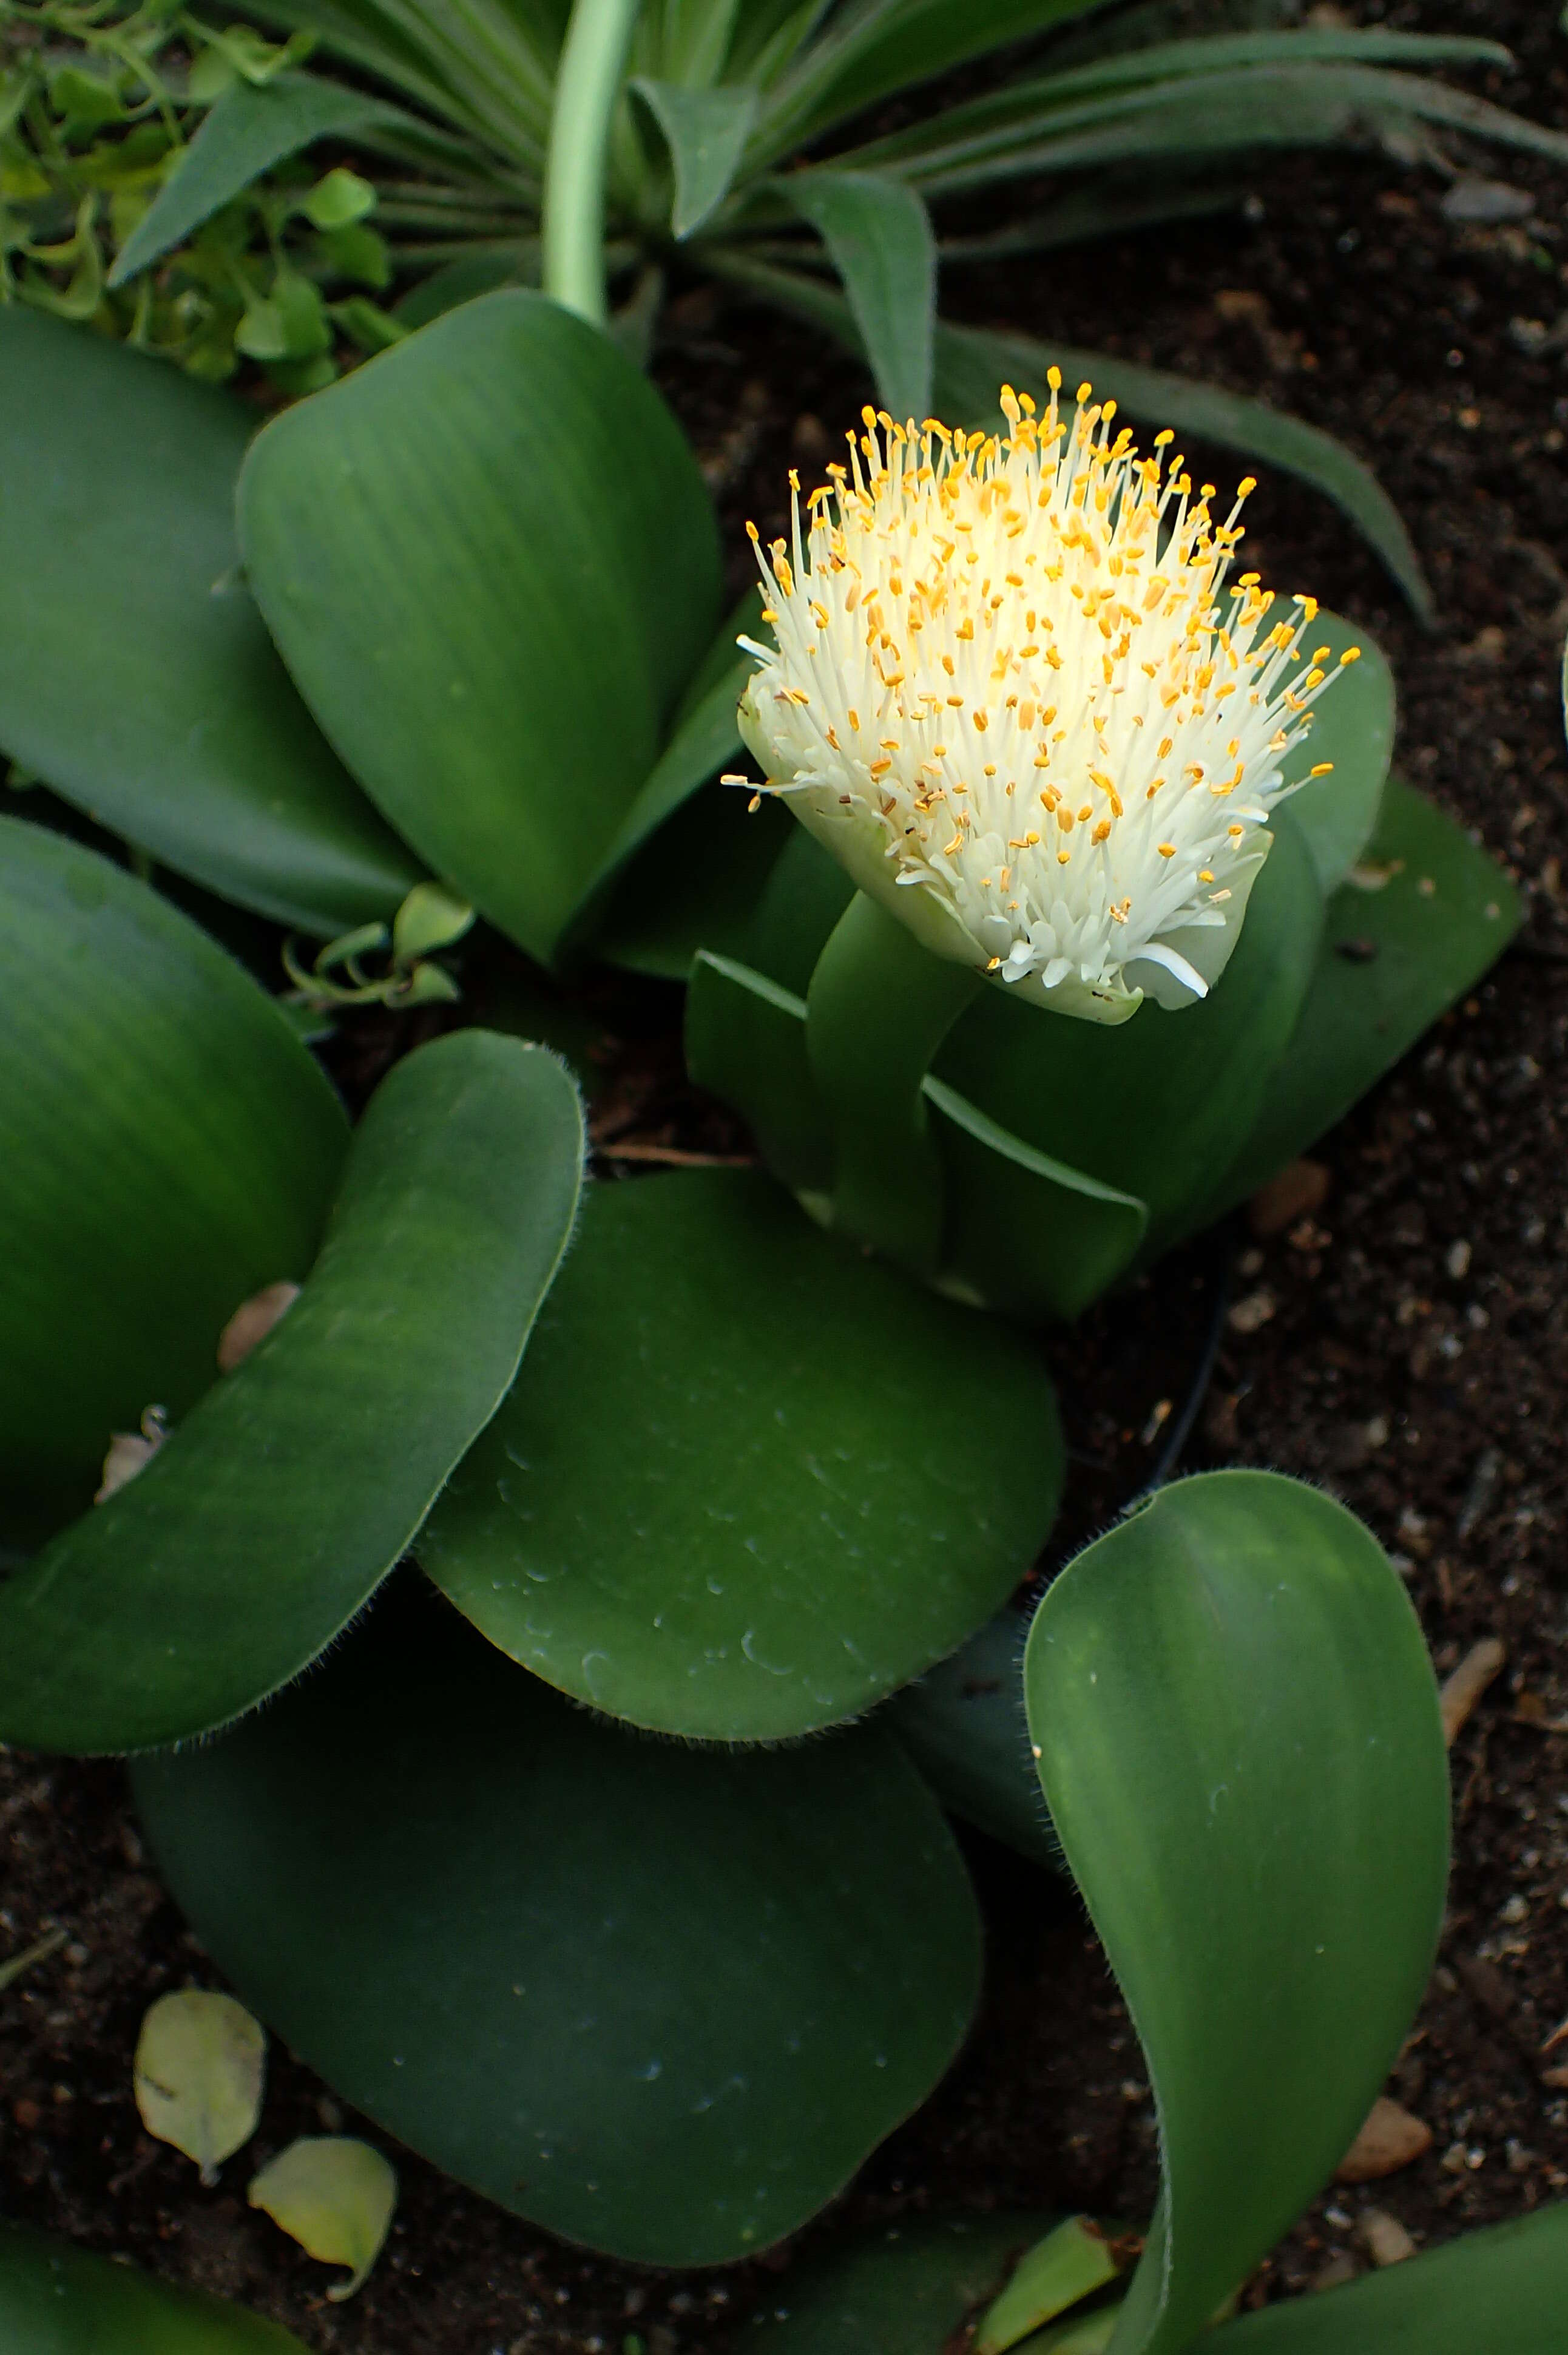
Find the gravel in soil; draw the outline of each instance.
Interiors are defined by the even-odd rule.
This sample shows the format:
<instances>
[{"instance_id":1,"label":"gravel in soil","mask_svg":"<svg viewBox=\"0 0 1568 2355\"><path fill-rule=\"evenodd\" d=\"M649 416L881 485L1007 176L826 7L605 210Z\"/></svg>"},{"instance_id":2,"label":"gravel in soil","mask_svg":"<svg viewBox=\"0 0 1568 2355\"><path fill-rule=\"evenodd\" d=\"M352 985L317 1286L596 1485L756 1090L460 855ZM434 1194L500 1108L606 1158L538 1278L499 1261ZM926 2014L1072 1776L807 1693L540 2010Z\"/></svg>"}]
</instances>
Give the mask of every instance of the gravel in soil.
<instances>
[{"instance_id":1,"label":"gravel in soil","mask_svg":"<svg viewBox=\"0 0 1568 2355\"><path fill-rule=\"evenodd\" d=\"M1260 177L1247 216L951 278L953 314L1047 333L1256 393L1332 430L1372 461L1409 521L1442 607L1433 634L1410 620L1377 567L1325 505L1276 477L1249 506L1248 560L1284 587L1304 584L1377 633L1401 680L1401 764L1511 868L1529 904L1526 934L1498 968L1319 1148L1324 1199L1266 1241L1240 1236L1236 1297L1187 1464L1261 1463L1323 1483L1368 1519L1409 1582L1440 1673L1494 1635L1508 1660L1455 1743L1456 1863L1442 1953L1425 2007L1386 2090L1432 2130L1428 2152L1392 2179L1327 2194L1255 2280L1255 2300L1364 2266L1390 2216L1421 2246L1568 2192L1568 796L1556 675L1568 610L1568 250L1562 173L1490 154L1470 164L1531 194L1531 214L1490 227L1449 220L1440 176L1376 160L1287 161ZM323 2275L243 2203L250 2169L296 2135L357 2124L302 2067L275 2051L261 2137L207 2193L187 2163L142 2133L130 2090L138 2021L157 1993L213 1976L145 1862L116 1767L0 1753L0 1959L58 1926L67 1942L0 1997L0 2203L5 2213L239 2298L344 2355L617 2355L721 2348L747 2311L775 2293L791 2250L712 2275L648 2275L561 2248L396 2151L403 2193L387 2252L354 2305L328 2306ZM1014 2203L1143 2214L1154 2190L1154 2121L1138 2045L1072 1893L977 1838L967 1842L991 1928L987 2003L968 2049L931 2104L874 2158L840 2208L849 2222L943 2204ZM866 388L806 336L694 290L677 297L658 371L709 465L744 586L744 517L776 522L785 466L817 464ZM1201 1247L1053 1344L1075 1463L1063 1546L1081 1542L1145 1476L1198 1355L1213 1298L1213 1254ZM620 1040L595 1114L609 1168L659 1152L745 1152L732 1124L683 1091L669 1005L634 1014L612 984L585 1011ZM1458 0L1385 20L1511 39L1524 68L1488 94L1568 124L1568 48L1537 8ZM375 1019L345 1030L334 1060L356 1095L407 1036Z\"/></svg>"}]
</instances>

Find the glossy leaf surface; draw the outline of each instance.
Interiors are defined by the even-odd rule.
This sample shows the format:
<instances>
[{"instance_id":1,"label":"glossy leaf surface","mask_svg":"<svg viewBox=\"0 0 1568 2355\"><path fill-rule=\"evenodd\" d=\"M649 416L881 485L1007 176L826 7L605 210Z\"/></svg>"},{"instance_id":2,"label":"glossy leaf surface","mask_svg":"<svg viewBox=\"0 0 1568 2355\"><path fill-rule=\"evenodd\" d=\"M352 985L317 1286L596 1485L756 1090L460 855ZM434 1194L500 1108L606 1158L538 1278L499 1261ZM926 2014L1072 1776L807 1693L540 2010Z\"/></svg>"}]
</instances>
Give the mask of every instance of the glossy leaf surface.
<instances>
[{"instance_id":1,"label":"glossy leaf surface","mask_svg":"<svg viewBox=\"0 0 1568 2355\"><path fill-rule=\"evenodd\" d=\"M909 186L889 176L815 169L790 175L781 184L793 206L820 233L842 281L876 381L880 400L898 421L924 419L930 410L937 289L937 246L923 200Z\"/></svg>"},{"instance_id":2,"label":"glossy leaf surface","mask_svg":"<svg viewBox=\"0 0 1568 2355\"><path fill-rule=\"evenodd\" d=\"M434 1597L417 1590L390 1597L316 1676L213 1745L138 1763L136 1795L161 1867L208 1951L274 2029L348 2100L450 2174L545 2228L629 2259L670 2265L723 2262L762 2247L807 2219L930 2088L963 2035L978 1987L979 1926L964 1871L934 1802L889 1737L871 1727L796 1748L727 1753L649 1741L595 1721L505 1659Z\"/></svg>"},{"instance_id":3,"label":"glossy leaf surface","mask_svg":"<svg viewBox=\"0 0 1568 2355\"><path fill-rule=\"evenodd\" d=\"M1557 2202L1508 2224L1470 2232L1428 2253L1324 2295L1283 2301L1230 2324L1213 2339L1213 2355L1560 2355L1568 2305L1568 2203Z\"/></svg>"},{"instance_id":4,"label":"glossy leaf surface","mask_svg":"<svg viewBox=\"0 0 1568 2355\"><path fill-rule=\"evenodd\" d=\"M1221 979L1206 1000L1171 1014L1148 1002L1127 1022L1109 1031L1009 998L998 986L985 990L958 1023L937 1060L939 1078L1037 1150L1149 1205L1149 1251L1159 1250L1192 1202L1207 1195L1216 1166L1224 1167L1263 1103L1270 1071L1295 1030L1312 975L1322 921L1322 905L1309 853L1286 806L1274 818L1275 841L1253 892L1240 940Z\"/></svg>"},{"instance_id":5,"label":"glossy leaf surface","mask_svg":"<svg viewBox=\"0 0 1568 2355\"><path fill-rule=\"evenodd\" d=\"M290 668L322 724L374 799L439 873L529 953L547 961L592 882L636 794L656 764L665 729L718 621L718 551L711 503L691 452L659 396L609 339L543 297L514 290L467 303L266 428L240 482L240 535L256 594Z\"/></svg>"},{"instance_id":6,"label":"glossy leaf surface","mask_svg":"<svg viewBox=\"0 0 1568 2355\"><path fill-rule=\"evenodd\" d=\"M141 1474L0 1587L0 1723L5 1738L52 1750L128 1751L220 1725L308 1666L353 1615L405 1550L440 1484L505 1392L573 1223L581 1164L581 1118L571 1082L547 1052L468 1029L422 1048L395 1065L361 1119L322 1253L291 1309L236 1371L210 1389Z\"/></svg>"},{"instance_id":7,"label":"glossy leaf surface","mask_svg":"<svg viewBox=\"0 0 1568 2355\"><path fill-rule=\"evenodd\" d=\"M303 2355L300 2340L279 2326L196 2290L176 2286L107 2258L43 2238L16 2224L0 2222L0 2339L8 2355Z\"/></svg>"},{"instance_id":8,"label":"glossy leaf surface","mask_svg":"<svg viewBox=\"0 0 1568 2355\"><path fill-rule=\"evenodd\" d=\"M240 78L216 101L178 164L115 260L107 282L113 288L151 265L272 167L323 137L344 138L366 130L410 123L402 111L334 82L286 72L260 86Z\"/></svg>"},{"instance_id":9,"label":"glossy leaf surface","mask_svg":"<svg viewBox=\"0 0 1568 2355\"><path fill-rule=\"evenodd\" d=\"M496 1645L576 1699L641 1726L722 1742L784 1739L853 1716L950 1650L997 1608L1029 1567L1054 1518L1063 1471L1054 1398L1035 1347L824 1238L782 1190L759 1173L691 1171L594 1188L519 1383L432 1513L418 1550L429 1574Z\"/></svg>"},{"instance_id":10,"label":"glossy leaf surface","mask_svg":"<svg viewBox=\"0 0 1568 2355\"><path fill-rule=\"evenodd\" d=\"M969 2318L997 2293L1016 2259L1050 2226L1047 2216L1005 2212L935 2219L915 2217L791 2266L762 2300L750 2336L768 2355L943 2355Z\"/></svg>"},{"instance_id":11,"label":"glossy leaf surface","mask_svg":"<svg viewBox=\"0 0 1568 2355\"><path fill-rule=\"evenodd\" d=\"M91 1499L112 1432L133 1432L154 1403L180 1420L214 1380L217 1337L238 1304L275 1279L302 1277L315 1254L347 1145L347 1124L331 1088L277 1006L184 915L122 869L62 837L9 818L0 821L0 1103L6 1146L0 1159L0 1218L7 1241L0 1287L0 1490L6 1516L57 1521ZM0 1585L0 1620L9 1612L14 1589Z\"/></svg>"},{"instance_id":12,"label":"glossy leaf surface","mask_svg":"<svg viewBox=\"0 0 1568 2355\"><path fill-rule=\"evenodd\" d=\"M1118 2355L1176 2355L1328 2179L1377 2094L1421 1998L1441 1922L1447 1859L1447 1775L1435 1685L1419 1628L1401 1583L1371 1536L1346 1510L1315 1490L1270 1474L1231 1471L1174 1484L1081 1554L1048 1592L1032 1626L1025 1659L1026 1703L1051 1816L1141 2037L1159 2107L1164 2176L1160 2207L1113 2343Z\"/></svg>"},{"instance_id":13,"label":"glossy leaf surface","mask_svg":"<svg viewBox=\"0 0 1568 2355\"><path fill-rule=\"evenodd\" d=\"M345 773L296 695L238 573L232 497L254 412L168 364L16 305L0 306L0 493L5 513L5 562L0 567L0 747L91 816L218 894L323 937L392 913L421 871Z\"/></svg>"},{"instance_id":14,"label":"glossy leaf surface","mask_svg":"<svg viewBox=\"0 0 1568 2355\"><path fill-rule=\"evenodd\" d=\"M1246 1197L1329 1129L1500 955L1521 922L1518 890L1495 860L1427 799L1395 777L1388 784L1376 833L1348 880L1330 900L1313 977L1287 1050L1272 1073L1249 1140L1213 1198L1212 1215Z\"/></svg>"}]
</instances>

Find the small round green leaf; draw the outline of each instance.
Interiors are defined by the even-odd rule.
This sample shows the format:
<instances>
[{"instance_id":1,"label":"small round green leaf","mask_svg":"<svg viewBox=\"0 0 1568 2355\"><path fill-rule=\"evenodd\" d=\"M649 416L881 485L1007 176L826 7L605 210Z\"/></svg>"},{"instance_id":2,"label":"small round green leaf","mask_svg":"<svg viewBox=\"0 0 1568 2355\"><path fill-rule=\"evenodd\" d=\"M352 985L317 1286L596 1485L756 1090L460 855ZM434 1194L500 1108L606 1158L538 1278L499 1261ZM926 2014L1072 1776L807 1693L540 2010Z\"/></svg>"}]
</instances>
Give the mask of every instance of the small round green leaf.
<instances>
[{"instance_id":1,"label":"small round green leaf","mask_svg":"<svg viewBox=\"0 0 1568 2355\"><path fill-rule=\"evenodd\" d=\"M260 2118L265 2070L265 2035L260 2025L233 1998L217 1991L189 1987L168 1993L154 2002L144 2016L135 2053L133 2084L138 2111L148 2133L177 2148L199 2167L204 2183L216 2183L220 2164L250 2139Z\"/></svg>"},{"instance_id":2,"label":"small round green leaf","mask_svg":"<svg viewBox=\"0 0 1568 2355\"><path fill-rule=\"evenodd\" d=\"M792 1748L723 1753L647 1740L575 1709L487 1645L425 1588L393 1593L316 1675L212 1744L137 1762L136 1796L161 1867L207 1949L271 2027L360 2110L453 2176L548 2230L629 2259L673 2266L729 2261L789 2232L836 2192L874 2144L926 2096L963 2036L978 1989L979 1928L968 1880L935 1802L891 1738L873 1727Z\"/></svg>"},{"instance_id":3,"label":"small round green leaf","mask_svg":"<svg viewBox=\"0 0 1568 2355\"><path fill-rule=\"evenodd\" d=\"M507 1390L575 1218L583 1145L576 1089L551 1055L482 1030L464 1030L420 1049L394 1066L361 1120L325 1242L297 1301L237 1369L213 1386L138 1476L0 1586L0 1738L65 1751L129 1750L211 1729L270 1692L318 1657L404 1551L436 1491Z\"/></svg>"},{"instance_id":4,"label":"small round green leaf","mask_svg":"<svg viewBox=\"0 0 1568 2355\"><path fill-rule=\"evenodd\" d=\"M198 2291L179 2287L105 2258L42 2238L16 2225L0 2222L0 2341L8 2355L304 2355L300 2340L279 2326Z\"/></svg>"},{"instance_id":5,"label":"small round green leaf","mask_svg":"<svg viewBox=\"0 0 1568 2355\"><path fill-rule=\"evenodd\" d=\"M429 1574L494 1643L564 1691L636 1725L716 1741L785 1739L853 1716L951 1650L1001 1604L1033 1562L1056 1510L1064 1457L1053 1392L1033 1340L941 1299L816 1231L782 1190L754 1173L687 1171L593 1190L579 1237L541 1322L524 1375L434 1510L418 1549Z\"/></svg>"},{"instance_id":6,"label":"small round green leaf","mask_svg":"<svg viewBox=\"0 0 1568 2355\"><path fill-rule=\"evenodd\" d=\"M344 772L290 685L238 570L233 488L256 419L247 407L160 360L46 318L20 304L0 308L0 501L5 514L5 560L0 566L0 747L88 814L218 894L323 937L394 911L420 870Z\"/></svg>"},{"instance_id":7,"label":"small round green leaf","mask_svg":"<svg viewBox=\"0 0 1568 2355\"><path fill-rule=\"evenodd\" d=\"M1141 2036L1159 2107L1164 2179L1158 2211L1116 2336L1117 2355L1178 2355L1325 2182L1367 2113L1421 2000L1442 1916L1447 1859L1447 1772L1434 1678L1406 1593L1370 1533L1335 1501L1303 1485L1267 1473L1225 1471L1174 1484L1083 1552L1048 1592L1032 1625L1023 1669L1030 1725L1053 1821Z\"/></svg>"},{"instance_id":8,"label":"small round green leaf","mask_svg":"<svg viewBox=\"0 0 1568 2355\"><path fill-rule=\"evenodd\" d=\"M91 1500L113 1432L135 1433L151 1405L180 1421L214 1380L217 1337L235 1308L270 1282L303 1277L314 1256L347 1146L347 1124L329 1084L275 1003L169 902L100 857L47 830L0 819L0 1224L7 1241L0 1274L0 1490L7 1520L48 1526Z\"/></svg>"},{"instance_id":9,"label":"small round green leaf","mask_svg":"<svg viewBox=\"0 0 1568 2355\"><path fill-rule=\"evenodd\" d=\"M328 2287L326 2296L334 2303L348 2299L363 2286L382 2248L395 2211L397 2189L396 2171L378 2150L360 2140L344 2136L296 2139L257 2174L248 2189L248 2204L260 2209L318 2261L349 2266L351 2278Z\"/></svg>"},{"instance_id":10,"label":"small round green leaf","mask_svg":"<svg viewBox=\"0 0 1568 2355\"><path fill-rule=\"evenodd\" d=\"M250 581L284 658L324 730L378 806L461 894L534 955L549 959L655 764L667 725L716 624L721 581L712 505L690 449L660 397L610 340L540 295L505 290L461 306L265 428L249 454L239 486L240 531Z\"/></svg>"}]
</instances>

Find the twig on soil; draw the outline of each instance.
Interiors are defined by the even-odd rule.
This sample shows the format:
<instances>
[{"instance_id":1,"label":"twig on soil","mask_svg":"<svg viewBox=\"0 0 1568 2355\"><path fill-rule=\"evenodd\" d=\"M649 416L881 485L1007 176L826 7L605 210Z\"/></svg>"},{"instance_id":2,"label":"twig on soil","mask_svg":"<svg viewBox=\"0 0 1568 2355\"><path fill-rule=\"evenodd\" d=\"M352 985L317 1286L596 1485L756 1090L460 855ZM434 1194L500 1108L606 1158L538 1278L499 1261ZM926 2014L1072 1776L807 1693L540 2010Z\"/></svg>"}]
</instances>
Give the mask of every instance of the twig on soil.
<instances>
[{"instance_id":1,"label":"twig on soil","mask_svg":"<svg viewBox=\"0 0 1568 2355\"><path fill-rule=\"evenodd\" d=\"M4 1993L33 1968L48 1958L66 1944L69 1933L64 1928L57 1928L0 1966L0 1993Z\"/></svg>"},{"instance_id":2,"label":"twig on soil","mask_svg":"<svg viewBox=\"0 0 1568 2355\"><path fill-rule=\"evenodd\" d=\"M1480 1699L1506 1662L1506 1648L1497 1637L1488 1637L1475 1644L1442 1685L1440 1698L1445 1742L1450 1748Z\"/></svg>"}]
</instances>

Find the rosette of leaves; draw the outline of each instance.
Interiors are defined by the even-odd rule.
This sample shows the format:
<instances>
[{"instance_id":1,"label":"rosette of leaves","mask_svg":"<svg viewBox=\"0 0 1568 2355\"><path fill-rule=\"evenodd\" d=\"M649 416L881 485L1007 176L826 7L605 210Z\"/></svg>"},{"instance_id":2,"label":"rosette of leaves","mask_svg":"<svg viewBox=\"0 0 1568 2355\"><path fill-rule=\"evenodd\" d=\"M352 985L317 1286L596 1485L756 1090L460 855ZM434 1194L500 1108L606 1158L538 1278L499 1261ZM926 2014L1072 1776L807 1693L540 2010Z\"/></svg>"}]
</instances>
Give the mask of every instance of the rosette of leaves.
<instances>
[{"instance_id":1,"label":"rosette of leaves","mask_svg":"<svg viewBox=\"0 0 1568 2355\"><path fill-rule=\"evenodd\" d=\"M397 325L373 298L391 283L389 250L371 222L377 198L371 183L340 165L319 176L299 158L248 179L164 251L158 268L127 284L115 268L121 252L188 156L191 144L214 105L237 90L262 91L311 51L308 34L276 44L244 24L203 25L169 1L74 6L49 0L5 0L0 6L0 296L113 333L210 382L226 380L245 359L259 363L278 389L295 394L334 380L340 350L376 352L397 336Z\"/></svg>"},{"instance_id":2,"label":"rosette of leaves","mask_svg":"<svg viewBox=\"0 0 1568 2355\"><path fill-rule=\"evenodd\" d=\"M936 325L938 261L1048 246L1236 201L1235 168L1287 147L1376 143L1441 158L1439 133L1563 156L1563 137L1429 75L1432 65L1507 65L1508 52L1486 40L1335 27L1277 29L1277 9L1186 38L1170 38L1169 12L1091 0L1018 0L978 9L964 0L538 0L453 11L438 0L266 0L266 21L319 43L310 69L229 93L116 268L121 278L151 263L263 169L325 134L366 140L404 161L379 171L379 222L408 270L435 273L411 298L409 316L514 277L544 283L590 315L602 315L601 229L629 298L627 333L645 336L672 265L705 271L837 331L866 351L884 401L898 418L955 409L949 372L963 366L970 338ZM1346 506L1420 605L1429 595L1398 517L1366 469L1327 435L1252 403L1062 347L1049 355L1133 409L1293 467ZM952 76L995 60L996 87L954 101ZM967 206L967 227L938 243L931 219ZM890 106L913 117L883 130ZM377 111L362 88L397 103ZM976 229L978 205L997 216Z\"/></svg>"},{"instance_id":3,"label":"rosette of leaves","mask_svg":"<svg viewBox=\"0 0 1568 2355\"><path fill-rule=\"evenodd\" d=\"M1261 1474L1217 1474L1178 1484L1080 1555L1046 1594L1030 1633L1021 1674L1039 1782L1065 1856L1119 1982L1141 2041L1160 2124L1160 2190L1148 2225L983 2213L895 2223L874 2240L838 2248L771 2286L749 2338L769 2355L1169 2355L1197 2347L1218 2355L1553 2355L1568 2302L1568 2202L1456 2241L1349 2286L1235 2315L1237 2293L1345 2153L1398 2053L1426 1979L1441 1919L1446 1863L1447 1781L1435 1691L1415 1622L1395 1575L1365 1533L1327 1497Z\"/></svg>"}]
</instances>

